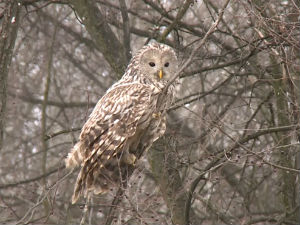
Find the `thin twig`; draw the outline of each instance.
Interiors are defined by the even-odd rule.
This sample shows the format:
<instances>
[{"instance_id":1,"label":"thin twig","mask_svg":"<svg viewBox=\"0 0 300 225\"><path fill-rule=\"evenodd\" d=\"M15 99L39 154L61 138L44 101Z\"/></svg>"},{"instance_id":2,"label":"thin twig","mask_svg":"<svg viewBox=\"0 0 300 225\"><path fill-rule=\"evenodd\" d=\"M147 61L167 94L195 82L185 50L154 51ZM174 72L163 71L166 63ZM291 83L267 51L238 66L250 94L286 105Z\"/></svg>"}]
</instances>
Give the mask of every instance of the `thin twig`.
<instances>
[{"instance_id":1,"label":"thin twig","mask_svg":"<svg viewBox=\"0 0 300 225\"><path fill-rule=\"evenodd\" d=\"M285 126L273 128L269 128L261 130L251 135L247 135L246 137L239 140L234 139L231 135L227 134L222 128L218 126L217 128L224 134L233 141L235 142L235 143L234 147L229 149L228 151L224 151L225 153L225 155L229 152L238 147L240 147L246 151L254 155L265 163L273 167L291 172L300 174L300 170L283 166L278 165L273 163L266 160L261 156L257 153L252 151L243 145L243 143L247 142L252 139L256 139L257 137L268 133L275 132L293 130L299 130L300 128L300 126L295 125L291 125L289 126Z\"/></svg>"},{"instance_id":2,"label":"thin twig","mask_svg":"<svg viewBox=\"0 0 300 225\"><path fill-rule=\"evenodd\" d=\"M53 185L46 189L48 190L44 193L44 196L40 199L39 200L35 205L30 208L20 220L15 223L15 225L22 224L28 224L30 222L31 216L25 223L25 220L31 212L33 216L33 211L40 205L43 203L43 202L49 195L52 190L63 181L73 172L71 171L65 175L54 183ZM60 167L59 169L61 169Z\"/></svg>"},{"instance_id":3,"label":"thin twig","mask_svg":"<svg viewBox=\"0 0 300 225\"><path fill-rule=\"evenodd\" d=\"M54 51L54 45L56 37L57 27L57 25L55 25L54 30L54 32L52 36L51 43L49 49L49 57L47 65L47 74L44 92L43 95L42 111L41 126L41 138L43 154L42 163L42 170L44 174L46 173L47 155L48 144L44 138L46 134L47 124L47 116L46 111L47 113L48 100L51 82L52 68L53 57ZM46 183L46 181L44 177L43 180L44 186Z\"/></svg>"},{"instance_id":4,"label":"thin twig","mask_svg":"<svg viewBox=\"0 0 300 225\"><path fill-rule=\"evenodd\" d=\"M174 76L168 83L165 88L164 92L166 93L168 89L168 88L180 75L183 70L189 66L192 61L200 48L203 46L210 34L212 34L216 29L218 25L221 20L224 13L224 11L230 1L231 0L227 0L224 5L220 11L219 15L216 21L214 22L205 35L201 40L194 48L194 49L190 55L190 56L185 62Z\"/></svg>"},{"instance_id":5,"label":"thin twig","mask_svg":"<svg viewBox=\"0 0 300 225\"><path fill-rule=\"evenodd\" d=\"M127 62L129 62L131 58L131 54L130 39L130 27L128 13L125 0L119 0L121 15L122 15L123 27L123 41L125 54Z\"/></svg>"},{"instance_id":6,"label":"thin twig","mask_svg":"<svg viewBox=\"0 0 300 225\"><path fill-rule=\"evenodd\" d=\"M178 23L183 17L185 14L187 10L194 1L195 0L186 0L180 8L179 12L177 13L176 17L170 25L164 30L163 34L159 37L157 41L159 42L163 42L166 38L169 33L173 30Z\"/></svg>"},{"instance_id":7,"label":"thin twig","mask_svg":"<svg viewBox=\"0 0 300 225\"><path fill-rule=\"evenodd\" d=\"M63 130L53 133L47 134L44 136L44 140L46 141L57 136L62 134L66 134L72 132L73 132L81 130L81 127L77 127L79 128L74 128Z\"/></svg>"},{"instance_id":8,"label":"thin twig","mask_svg":"<svg viewBox=\"0 0 300 225\"><path fill-rule=\"evenodd\" d=\"M219 164L215 165L218 162L214 161L207 165L204 171L195 179L194 180L191 185L190 189L188 193L187 202L186 200L185 215L185 220L187 225L189 225L189 218L191 206L193 194L199 182L203 179L204 179L205 174L206 174L209 172L211 172L221 167L224 163L225 162L223 162Z\"/></svg>"},{"instance_id":9,"label":"thin twig","mask_svg":"<svg viewBox=\"0 0 300 225\"><path fill-rule=\"evenodd\" d=\"M91 197L92 193L90 192L89 192L87 197L83 212L83 214L81 220L80 225L84 225L85 223L85 222L87 215L89 207L89 205L91 201Z\"/></svg>"},{"instance_id":10,"label":"thin twig","mask_svg":"<svg viewBox=\"0 0 300 225\"><path fill-rule=\"evenodd\" d=\"M55 169L48 171L48 172L33 178L31 178L24 180L18 181L14 183L4 184L5 185L0 185L0 190L3 189L5 189L18 186L19 185L33 182L44 178L65 168L65 165L62 166L58 168L56 166Z\"/></svg>"},{"instance_id":11,"label":"thin twig","mask_svg":"<svg viewBox=\"0 0 300 225\"><path fill-rule=\"evenodd\" d=\"M117 192L113 200L109 210L108 214L106 218L105 225L111 225L111 224L113 221L114 217L114 213L115 209L121 200L123 198L121 198L124 192L124 189L121 187L120 187Z\"/></svg>"}]
</instances>

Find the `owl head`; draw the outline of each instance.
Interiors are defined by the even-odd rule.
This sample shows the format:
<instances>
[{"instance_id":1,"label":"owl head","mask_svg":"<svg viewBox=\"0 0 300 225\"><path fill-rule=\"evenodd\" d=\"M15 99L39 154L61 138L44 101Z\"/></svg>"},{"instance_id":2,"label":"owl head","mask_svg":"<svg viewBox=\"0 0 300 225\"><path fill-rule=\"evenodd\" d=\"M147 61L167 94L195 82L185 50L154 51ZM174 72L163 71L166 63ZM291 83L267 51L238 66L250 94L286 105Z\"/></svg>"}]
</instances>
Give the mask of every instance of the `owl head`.
<instances>
[{"instance_id":1,"label":"owl head","mask_svg":"<svg viewBox=\"0 0 300 225\"><path fill-rule=\"evenodd\" d=\"M172 48L167 45L163 44L154 41L139 50L132 59L130 64L129 64L127 73L124 75L134 76L138 80L142 77L158 83L165 84L170 80L171 80L174 75L178 69L178 62L177 57L175 52Z\"/></svg>"},{"instance_id":2,"label":"owl head","mask_svg":"<svg viewBox=\"0 0 300 225\"><path fill-rule=\"evenodd\" d=\"M164 44L159 43L155 42L151 42L150 44L142 48L139 54L139 69L141 73L145 76L147 76L151 79L158 81L167 81L172 79L178 68L178 63L175 51L170 47Z\"/></svg>"}]
</instances>

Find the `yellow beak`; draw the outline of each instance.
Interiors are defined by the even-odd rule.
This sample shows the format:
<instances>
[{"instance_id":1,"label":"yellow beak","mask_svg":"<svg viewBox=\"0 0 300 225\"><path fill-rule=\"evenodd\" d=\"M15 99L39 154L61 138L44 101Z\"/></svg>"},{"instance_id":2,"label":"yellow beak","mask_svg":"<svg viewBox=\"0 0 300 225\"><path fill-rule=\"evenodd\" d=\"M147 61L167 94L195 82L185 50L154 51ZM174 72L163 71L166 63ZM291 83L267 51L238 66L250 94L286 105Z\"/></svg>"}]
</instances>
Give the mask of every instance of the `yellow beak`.
<instances>
[{"instance_id":1,"label":"yellow beak","mask_svg":"<svg viewBox=\"0 0 300 225\"><path fill-rule=\"evenodd\" d=\"M162 68L159 72L159 77L161 80L163 76L163 72Z\"/></svg>"}]
</instances>

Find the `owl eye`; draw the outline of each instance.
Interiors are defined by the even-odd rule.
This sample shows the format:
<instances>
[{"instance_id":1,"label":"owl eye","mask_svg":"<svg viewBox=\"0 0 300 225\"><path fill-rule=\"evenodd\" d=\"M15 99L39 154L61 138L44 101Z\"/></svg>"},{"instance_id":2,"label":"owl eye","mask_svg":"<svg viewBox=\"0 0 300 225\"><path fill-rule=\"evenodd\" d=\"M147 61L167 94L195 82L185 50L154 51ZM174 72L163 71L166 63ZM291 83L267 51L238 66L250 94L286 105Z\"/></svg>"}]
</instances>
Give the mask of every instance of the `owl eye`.
<instances>
[{"instance_id":1,"label":"owl eye","mask_svg":"<svg viewBox=\"0 0 300 225\"><path fill-rule=\"evenodd\" d=\"M149 64L152 68L153 66L154 68L155 64L154 62L150 62Z\"/></svg>"},{"instance_id":2,"label":"owl eye","mask_svg":"<svg viewBox=\"0 0 300 225\"><path fill-rule=\"evenodd\" d=\"M169 62L168 62L163 65L166 67L168 67L169 66Z\"/></svg>"}]
</instances>

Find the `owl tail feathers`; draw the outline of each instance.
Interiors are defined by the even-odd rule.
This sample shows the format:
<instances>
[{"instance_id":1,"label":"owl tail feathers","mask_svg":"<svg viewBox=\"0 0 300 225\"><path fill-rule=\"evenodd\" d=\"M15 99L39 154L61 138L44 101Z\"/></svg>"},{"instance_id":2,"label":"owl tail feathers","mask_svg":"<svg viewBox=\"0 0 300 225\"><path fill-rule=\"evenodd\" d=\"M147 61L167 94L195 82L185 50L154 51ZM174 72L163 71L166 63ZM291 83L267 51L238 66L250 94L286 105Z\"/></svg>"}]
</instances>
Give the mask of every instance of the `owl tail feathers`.
<instances>
[{"instance_id":1,"label":"owl tail feathers","mask_svg":"<svg viewBox=\"0 0 300 225\"><path fill-rule=\"evenodd\" d=\"M80 195L78 194L80 193L76 193L74 192L72 196L72 204L75 204L78 200Z\"/></svg>"},{"instance_id":2,"label":"owl tail feathers","mask_svg":"<svg viewBox=\"0 0 300 225\"><path fill-rule=\"evenodd\" d=\"M83 173L82 168L81 169L78 175L75 186L73 195L72 196L72 204L75 204L79 198L85 188L84 187L84 181L82 180L86 179L83 177L85 177Z\"/></svg>"},{"instance_id":3,"label":"owl tail feathers","mask_svg":"<svg viewBox=\"0 0 300 225\"><path fill-rule=\"evenodd\" d=\"M72 196L72 204L74 204L78 201L79 197L83 194L85 199L86 198L87 198L90 193L93 192L97 195L106 193L109 190L95 181L97 180L93 178L95 177L93 176L89 176L91 175L86 173L83 171L88 171L88 168L83 167L78 175L75 186L73 195ZM93 171L90 172L93 173ZM98 173L94 174L95 175Z\"/></svg>"},{"instance_id":4,"label":"owl tail feathers","mask_svg":"<svg viewBox=\"0 0 300 225\"><path fill-rule=\"evenodd\" d=\"M82 187L79 187L77 190L77 187L76 187L72 196L72 204L75 204L78 200L82 192L83 192ZM90 188L93 189L94 194L98 195L103 194L107 192L107 190L100 188L102 187L99 187L95 188ZM93 191L91 190L89 191L85 191L84 192L84 197L86 198L89 193L91 193L90 191Z\"/></svg>"},{"instance_id":5,"label":"owl tail feathers","mask_svg":"<svg viewBox=\"0 0 300 225\"><path fill-rule=\"evenodd\" d=\"M75 204L78 200L83 191L83 187L80 185L76 183L76 184L73 195L72 196L72 204Z\"/></svg>"},{"instance_id":6,"label":"owl tail feathers","mask_svg":"<svg viewBox=\"0 0 300 225\"><path fill-rule=\"evenodd\" d=\"M80 142L79 142L75 144L75 145L71 150L71 152L70 152L65 160L66 168L73 168L77 166L79 166L83 159L83 154L84 148L82 143Z\"/></svg>"}]
</instances>

